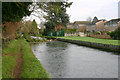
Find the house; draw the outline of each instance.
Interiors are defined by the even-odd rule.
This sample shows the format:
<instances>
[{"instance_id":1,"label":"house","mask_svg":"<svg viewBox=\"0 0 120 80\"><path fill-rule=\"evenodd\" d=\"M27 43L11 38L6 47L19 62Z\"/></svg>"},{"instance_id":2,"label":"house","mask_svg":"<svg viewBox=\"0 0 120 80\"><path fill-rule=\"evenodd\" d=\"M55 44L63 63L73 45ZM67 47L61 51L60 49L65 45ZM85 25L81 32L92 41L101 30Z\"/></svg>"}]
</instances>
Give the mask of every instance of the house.
<instances>
[{"instance_id":1,"label":"house","mask_svg":"<svg viewBox=\"0 0 120 80\"><path fill-rule=\"evenodd\" d=\"M63 27L64 29L64 26L60 24L58 25L53 29L56 31L60 31Z\"/></svg>"},{"instance_id":2,"label":"house","mask_svg":"<svg viewBox=\"0 0 120 80\"><path fill-rule=\"evenodd\" d=\"M87 25L86 30L89 31L94 32L95 30L95 28L96 24L91 22L91 23Z\"/></svg>"},{"instance_id":3,"label":"house","mask_svg":"<svg viewBox=\"0 0 120 80\"><path fill-rule=\"evenodd\" d=\"M108 22L104 19L100 20L99 22L97 22L95 27L95 31L105 31L105 28L104 23Z\"/></svg>"},{"instance_id":4,"label":"house","mask_svg":"<svg viewBox=\"0 0 120 80\"><path fill-rule=\"evenodd\" d=\"M73 23L69 23L66 28L69 29L73 29L74 28Z\"/></svg>"},{"instance_id":5,"label":"house","mask_svg":"<svg viewBox=\"0 0 120 80\"><path fill-rule=\"evenodd\" d=\"M104 22L105 27L105 30L108 31L113 31L118 28L118 27L120 24L120 18L116 19L113 19L109 21L108 20L105 24Z\"/></svg>"},{"instance_id":6,"label":"house","mask_svg":"<svg viewBox=\"0 0 120 80\"><path fill-rule=\"evenodd\" d=\"M98 31L99 30L99 26L103 23L101 22L105 20L106 19L100 19L102 20L98 20L94 21L94 20L89 24L87 26L86 30L88 31L95 32L93 31ZM97 28L96 26L97 24Z\"/></svg>"},{"instance_id":7,"label":"house","mask_svg":"<svg viewBox=\"0 0 120 80\"><path fill-rule=\"evenodd\" d=\"M91 23L88 21L75 21L73 24L74 28L76 28L78 32L82 32L86 31L87 25Z\"/></svg>"}]
</instances>

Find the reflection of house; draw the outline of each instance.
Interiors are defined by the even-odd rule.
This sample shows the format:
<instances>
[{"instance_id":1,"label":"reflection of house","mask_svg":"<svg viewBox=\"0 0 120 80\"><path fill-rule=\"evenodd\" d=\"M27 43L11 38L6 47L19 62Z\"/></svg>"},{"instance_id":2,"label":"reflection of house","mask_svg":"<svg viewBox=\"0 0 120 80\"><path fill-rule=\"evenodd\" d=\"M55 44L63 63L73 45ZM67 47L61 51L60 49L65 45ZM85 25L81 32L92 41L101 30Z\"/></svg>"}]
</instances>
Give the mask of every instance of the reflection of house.
<instances>
[{"instance_id":1,"label":"reflection of house","mask_svg":"<svg viewBox=\"0 0 120 80\"><path fill-rule=\"evenodd\" d=\"M105 28L105 30L108 31L114 31L120 24L120 18L118 19L113 19L109 21L108 20L105 24L104 22Z\"/></svg>"},{"instance_id":2,"label":"reflection of house","mask_svg":"<svg viewBox=\"0 0 120 80\"><path fill-rule=\"evenodd\" d=\"M108 22L107 21L103 19L103 20L100 21L96 23L95 30L96 31L105 31L104 23Z\"/></svg>"},{"instance_id":3,"label":"reflection of house","mask_svg":"<svg viewBox=\"0 0 120 80\"><path fill-rule=\"evenodd\" d=\"M86 28L89 23L90 25L90 22L88 21L75 21L73 25L75 26L73 27L77 29L77 31L82 32L86 31Z\"/></svg>"}]
</instances>

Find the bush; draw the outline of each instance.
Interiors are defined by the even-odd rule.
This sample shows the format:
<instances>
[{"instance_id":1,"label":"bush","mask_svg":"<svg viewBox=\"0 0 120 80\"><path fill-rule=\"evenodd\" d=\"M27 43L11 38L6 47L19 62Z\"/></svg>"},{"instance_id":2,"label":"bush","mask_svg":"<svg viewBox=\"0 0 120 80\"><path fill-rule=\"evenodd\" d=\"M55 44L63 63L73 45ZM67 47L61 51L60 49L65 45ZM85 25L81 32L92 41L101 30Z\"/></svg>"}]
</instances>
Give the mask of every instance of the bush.
<instances>
[{"instance_id":1,"label":"bush","mask_svg":"<svg viewBox=\"0 0 120 80\"><path fill-rule=\"evenodd\" d=\"M118 28L114 31L112 32L108 32L108 33L112 38L112 39L116 40L120 40L120 27Z\"/></svg>"}]
</instances>

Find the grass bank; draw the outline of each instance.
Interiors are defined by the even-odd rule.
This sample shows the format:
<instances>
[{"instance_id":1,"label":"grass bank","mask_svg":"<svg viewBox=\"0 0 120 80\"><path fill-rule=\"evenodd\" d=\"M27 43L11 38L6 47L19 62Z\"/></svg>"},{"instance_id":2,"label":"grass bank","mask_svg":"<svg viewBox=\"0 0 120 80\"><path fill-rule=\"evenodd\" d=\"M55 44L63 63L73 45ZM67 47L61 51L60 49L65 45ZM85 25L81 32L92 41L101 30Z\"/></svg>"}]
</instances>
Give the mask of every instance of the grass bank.
<instances>
[{"instance_id":1,"label":"grass bank","mask_svg":"<svg viewBox=\"0 0 120 80\"><path fill-rule=\"evenodd\" d=\"M109 44L116 45L120 45L119 42L120 40L115 40L105 39L101 39L89 37L84 37L74 36L70 36L68 37L56 37L59 38L67 39L74 40L85 41L89 42L98 43Z\"/></svg>"},{"instance_id":2,"label":"grass bank","mask_svg":"<svg viewBox=\"0 0 120 80\"><path fill-rule=\"evenodd\" d=\"M17 55L19 52L19 44L18 46L19 39L18 41L16 40L12 41L7 45L9 46L5 46L5 48L3 44L2 53L2 78L14 78L13 74L14 68L16 64L16 61Z\"/></svg>"},{"instance_id":3,"label":"grass bank","mask_svg":"<svg viewBox=\"0 0 120 80\"><path fill-rule=\"evenodd\" d=\"M22 49L21 49L23 54L22 58L23 60L22 69L20 74L20 78L49 78L49 75L44 68L40 62L34 55L31 48L28 43L24 40L22 39L18 39L20 40L15 40L10 42L7 47L3 47L2 54L2 78L14 78L14 69L17 64L16 62L17 56L18 58L17 54L19 54L20 50L19 52L19 48L21 45Z\"/></svg>"},{"instance_id":4,"label":"grass bank","mask_svg":"<svg viewBox=\"0 0 120 80\"><path fill-rule=\"evenodd\" d=\"M31 48L28 43L24 40L22 40L21 47L22 45L23 58L23 62L24 60L22 71L20 76L22 77L20 78L49 78L49 75L43 67L40 62L35 56L33 53Z\"/></svg>"}]
</instances>

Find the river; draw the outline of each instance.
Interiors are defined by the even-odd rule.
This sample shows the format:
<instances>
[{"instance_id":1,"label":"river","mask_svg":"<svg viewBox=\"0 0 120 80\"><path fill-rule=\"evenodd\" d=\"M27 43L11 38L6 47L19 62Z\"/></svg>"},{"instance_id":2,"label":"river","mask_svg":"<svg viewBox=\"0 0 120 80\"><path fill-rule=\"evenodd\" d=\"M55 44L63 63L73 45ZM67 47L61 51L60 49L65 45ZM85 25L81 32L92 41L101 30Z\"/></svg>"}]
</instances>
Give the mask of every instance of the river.
<instances>
[{"instance_id":1,"label":"river","mask_svg":"<svg viewBox=\"0 0 120 80\"><path fill-rule=\"evenodd\" d=\"M52 78L117 78L118 76L118 55L115 55L111 52L99 51L101 50L86 47L82 46L77 46L79 45L64 42L58 41L53 41L49 42L44 42L35 44L31 44L31 45L33 52L37 58L41 63L48 73L50 73Z\"/></svg>"}]
</instances>

